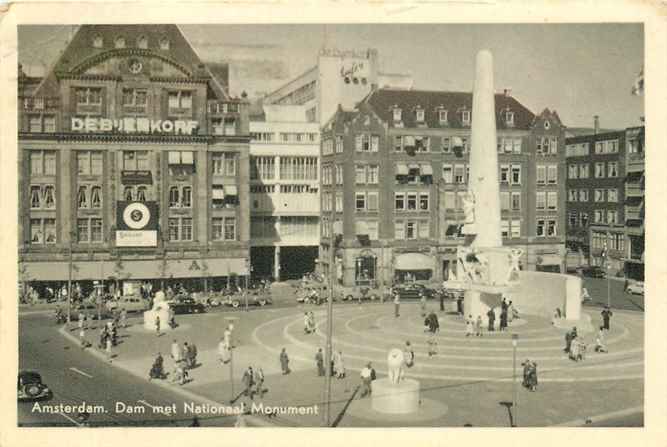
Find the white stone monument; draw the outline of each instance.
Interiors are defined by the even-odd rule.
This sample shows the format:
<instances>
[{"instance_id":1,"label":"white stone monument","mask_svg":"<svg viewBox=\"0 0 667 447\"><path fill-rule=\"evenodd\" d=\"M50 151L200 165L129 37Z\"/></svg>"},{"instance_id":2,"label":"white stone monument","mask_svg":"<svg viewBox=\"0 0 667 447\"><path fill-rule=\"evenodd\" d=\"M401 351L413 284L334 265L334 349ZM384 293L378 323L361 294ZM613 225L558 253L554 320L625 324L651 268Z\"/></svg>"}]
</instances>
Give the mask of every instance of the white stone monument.
<instances>
[{"instance_id":1,"label":"white stone monument","mask_svg":"<svg viewBox=\"0 0 667 447\"><path fill-rule=\"evenodd\" d=\"M420 403L420 385L418 381L413 379L408 379L404 377L405 359L403 351L399 349L395 348L389 351L387 360L388 378L378 379L372 382L371 406L373 410L381 413L394 414L408 414L418 411Z\"/></svg>"},{"instance_id":2,"label":"white stone monument","mask_svg":"<svg viewBox=\"0 0 667 447\"><path fill-rule=\"evenodd\" d=\"M171 326L168 324L171 318L173 312L169 305L165 300L165 295L163 291L158 291L155 295L152 309L144 312L144 328L151 331L156 331L156 320L158 316L160 320L160 331L166 331L171 330Z\"/></svg>"}]
</instances>

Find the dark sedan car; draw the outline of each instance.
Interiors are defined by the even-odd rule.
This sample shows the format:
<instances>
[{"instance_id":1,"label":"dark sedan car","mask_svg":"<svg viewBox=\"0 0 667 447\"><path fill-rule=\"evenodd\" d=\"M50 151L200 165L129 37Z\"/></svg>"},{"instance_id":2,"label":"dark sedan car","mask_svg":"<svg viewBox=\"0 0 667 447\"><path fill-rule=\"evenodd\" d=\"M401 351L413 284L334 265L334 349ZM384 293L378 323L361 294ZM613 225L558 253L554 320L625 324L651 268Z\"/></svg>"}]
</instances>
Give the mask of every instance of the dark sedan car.
<instances>
[{"instance_id":1,"label":"dark sedan car","mask_svg":"<svg viewBox=\"0 0 667 447\"><path fill-rule=\"evenodd\" d=\"M201 313L205 313L205 307L202 303L198 302L193 299L189 298L185 298L176 300L166 301L175 314L182 314Z\"/></svg>"},{"instance_id":2,"label":"dark sedan car","mask_svg":"<svg viewBox=\"0 0 667 447\"><path fill-rule=\"evenodd\" d=\"M606 274L605 270L601 267L597 266L590 266L592 267L587 267L582 269L581 271L583 276L595 278L606 278Z\"/></svg>"},{"instance_id":3,"label":"dark sedan car","mask_svg":"<svg viewBox=\"0 0 667 447\"><path fill-rule=\"evenodd\" d=\"M35 371L21 370L18 375L17 390L17 397L19 401L26 401L50 398L52 394L51 390L42 381L41 375Z\"/></svg>"}]
</instances>

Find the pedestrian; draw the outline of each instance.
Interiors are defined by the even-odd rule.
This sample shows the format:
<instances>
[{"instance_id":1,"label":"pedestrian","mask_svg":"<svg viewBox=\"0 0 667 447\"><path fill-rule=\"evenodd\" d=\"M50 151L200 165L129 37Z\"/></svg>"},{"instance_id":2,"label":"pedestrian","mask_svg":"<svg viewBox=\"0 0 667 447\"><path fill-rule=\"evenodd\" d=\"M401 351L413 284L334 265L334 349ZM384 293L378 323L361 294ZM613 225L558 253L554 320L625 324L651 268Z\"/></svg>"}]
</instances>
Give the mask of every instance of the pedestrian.
<instances>
[{"instance_id":1,"label":"pedestrian","mask_svg":"<svg viewBox=\"0 0 667 447\"><path fill-rule=\"evenodd\" d=\"M415 365L415 355L411 345L410 341L406 341L406 344L404 350L404 362L407 367L410 368Z\"/></svg>"},{"instance_id":2,"label":"pedestrian","mask_svg":"<svg viewBox=\"0 0 667 447\"><path fill-rule=\"evenodd\" d=\"M324 360L323 354L322 352L322 348L319 348L317 354L316 352L315 358L317 366L318 374L320 377L325 375Z\"/></svg>"},{"instance_id":3,"label":"pedestrian","mask_svg":"<svg viewBox=\"0 0 667 447\"><path fill-rule=\"evenodd\" d=\"M85 329L82 327L80 327L79 334L81 349L85 349L87 345L87 343L85 337Z\"/></svg>"},{"instance_id":4,"label":"pedestrian","mask_svg":"<svg viewBox=\"0 0 667 447\"><path fill-rule=\"evenodd\" d=\"M395 312L395 316L397 319L400 315L399 310L400 312L400 294L398 293L399 292L395 290L393 291L394 295L394 301L393 299Z\"/></svg>"},{"instance_id":5,"label":"pedestrian","mask_svg":"<svg viewBox=\"0 0 667 447\"><path fill-rule=\"evenodd\" d=\"M608 350L606 346L605 341L604 327L600 326L596 337L596 341L595 352L606 353L608 353Z\"/></svg>"},{"instance_id":6,"label":"pedestrian","mask_svg":"<svg viewBox=\"0 0 667 447\"><path fill-rule=\"evenodd\" d=\"M471 314L469 314L467 319L466 320L465 325L466 323L466 337L472 336L474 333L474 322Z\"/></svg>"},{"instance_id":7,"label":"pedestrian","mask_svg":"<svg viewBox=\"0 0 667 447\"><path fill-rule=\"evenodd\" d=\"M344 363L342 352L343 351L339 351L336 353L334 353L334 366L335 374L338 379L343 379L346 375L346 369Z\"/></svg>"},{"instance_id":8,"label":"pedestrian","mask_svg":"<svg viewBox=\"0 0 667 447\"><path fill-rule=\"evenodd\" d=\"M426 316L426 297L422 290L419 292L420 300L421 316L424 317Z\"/></svg>"},{"instance_id":9,"label":"pedestrian","mask_svg":"<svg viewBox=\"0 0 667 447\"><path fill-rule=\"evenodd\" d=\"M227 345L228 349L232 348L233 325L230 323L225 330L223 335L226 346Z\"/></svg>"},{"instance_id":10,"label":"pedestrian","mask_svg":"<svg viewBox=\"0 0 667 447\"><path fill-rule=\"evenodd\" d=\"M507 315L508 323L511 323L513 320L515 316L515 310L512 301L510 300L507 307Z\"/></svg>"},{"instance_id":11,"label":"pedestrian","mask_svg":"<svg viewBox=\"0 0 667 447\"><path fill-rule=\"evenodd\" d=\"M311 333L315 333L316 331L316 326L314 314L311 310L309 313L308 311L308 323L309 329Z\"/></svg>"},{"instance_id":12,"label":"pedestrian","mask_svg":"<svg viewBox=\"0 0 667 447\"><path fill-rule=\"evenodd\" d=\"M431 332L427 341L428 347L428 354L430 358L438 353L438 345L436 336L434 332Z\"/></svg>"},{"instance_id":13,"label":"pedestrian","mask_svg":"<svg viewBox=\"0 0 667 447\"><path fill-rule=\"evenodd\" d=\"M250 365L244 373L242 377L242 382L244 386L243 394L248 397L253 398L252 391L252 387L254 384L254 373Z\"/></svg>"},{"instance_id":14,"label":"pedestrian","mask_svg":"<svg viewBox=\"0 0 667 447\"><path fill-rule=\"evenodd\" d=\"M464 310L463 303L464 299L462 295L460 293L457 297L456 301L457 305L457 314L461 316L465 315L464 314Z\"/></svg>"},{"instance_id":15,"label":"pedestrian","mask_svg":"<svg viewBox=\"0 0 667 447\"><path fill-rule=\"evenodd\" d=\"M488 331L491 332L495 331L495 312L493 308L490 308L488 312L487 311L488 327Z\"/></svg>"},{"instance_id":16,"label":"pedestrian","mask_svg":"<svg viewBox=\"0 0 667 447\"><path fill-rule=\"evenodd\" d=\"M499 330L504 332L506 330L508 323L508 309L507 305L503 300L503 304L501 304L501 308L500 323Z\"/></svg>"},{"instance_id":17,"label":"pedestrian","mask_svg":"<svg viewBox=\"0 0 667 447\"><path fill-rule=\"evenodd\" d=\"M221 337L220 341L218 345L218 352L220 359L220 361L224 364L225 364L229 363L230 359L230 349L229 349L224 337Z\"/></svg>"},{"instance_id":18,"label":"pedestrian","mask_svg":"<svg viewBox=\"0 0 667 447\"><path fill-rule=\"evenodd\" d=\"M120 324L123 328L127 328L127 312L125 308L123 308L121 309L120 318Z\"/></svg>"},{"instance_id":19,"label":"pedestrian","mask_svg":"<svg viewBox=\"0 0 667 447\"><path fill-rule=\"evenodd\" d=\"M84 316L83 312L79 312L78 315L78 326L80 330L83 329L84 329L84 320L85 316Z\"/></svg>"},{"instance_id":20,"label":"pedestrian","mask_svg":"<svg viewBox=\"0 0 667 447\"><path fill-rule=\"evenodd\" d=\"M370 362L361 370L360 377L361 381L361 385L360 398L363 398L371 394L371 373Z\"/></svg>"},{"instance_id":21,"label":"pedestrian","mask_svg":"<svg viewBox=\"0 0 667 447\"><path fill-rule=\"evenodd\" d=\"M475 335L479 337L483 336L482 331L482 326L483 324L481 315L478 315L475 324Z\"/></svg>"},{"instance_id":22,"label":"pedestrian","mask_svg":"<svg viewBox=\"0 0 667 447\"><path fill-rule=\"evenodd\" d=\"M601 313L601 315L603 319L603 327L606 331L610 330L610 318L611 318L613 314L608 305L606 306L605 306Z\"/></svg>"},{"instance_id":23,"label":"pedestrian","mask_svg":"<svg viewBox=\"0 0 667 447\"><path fill-rule=\"evenodd\" d=\"M161 322L160 321L160 317L158 316L157 315L155 319L156 335L159 337L161 334L160 330L160 326Z\"/></svg>"},{"instance_id":24,"label":"pedestrian","mask_svg":"<svg viewBox=\"0 0 667 447\"><path fill-rule=\"evenodd\" d=\"M264 386L263 386L265 378L262 367L255 369L254 375L254 379L253 379L255 387L254 394L259 395L260 399L263 398L264 390Z\"/></svg>"},{"instance_id":25,"label":"pedestrian","mask_svg":"<svg viewBox=\"0 0 667 447\"><path fill-rule=\"evenodd\" d=\"M182 350L177 340L175 339L174 339L171 346L171 356L175 363L179 363L182 359Z\"/></svg>"},{"instance_id":26,"label":"pedestrian","mask_svg":"<svg viewBox=\"0 0 667 447\"><path fill-rule=\"evenodd\" d=\"M282 348L280 355L280 362L281 366L282 374L285 375L290 373L289 364L289 358L285 348Z\"/></svg>"},{"instance_id":27,"label":"pedestrian","mask_svg":"<svg viewBox=\"0 0 667 447\"><path fill-rule=\"evenodd\" d=\"M112 341L110 337L107 337L106 344L106 355L109 362L112 362Z\"/></svg>"},{"instance_id":28,"label":"pedestrian","mask_svg":"<svg viewBox=\"0 0 667 447\"><path fill-rule=\"evenodd\" d=\"M445 293L444 288L440 290L439 289L438 294L440 306L440 311L443 312L445 311L444 302L445 297Z\"/></svg>"}]
</instances>

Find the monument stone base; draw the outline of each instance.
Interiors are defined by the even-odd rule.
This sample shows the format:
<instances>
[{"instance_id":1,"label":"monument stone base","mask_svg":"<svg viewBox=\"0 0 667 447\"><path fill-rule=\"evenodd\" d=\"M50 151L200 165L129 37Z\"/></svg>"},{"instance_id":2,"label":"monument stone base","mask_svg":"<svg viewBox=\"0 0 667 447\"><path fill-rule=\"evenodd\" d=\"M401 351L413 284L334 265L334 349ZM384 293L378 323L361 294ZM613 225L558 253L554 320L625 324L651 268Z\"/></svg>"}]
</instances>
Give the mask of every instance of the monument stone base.
<instances>
[{"instance_id":1,"label":"monument stone base","mask_svg":"<svg viewBox=\"0 0 667 447\"><path fill-rule=\"evenodd\" d=\"M406 414L418 412L420 404L420 383L413 379L403 379L397 384L392 384L388 378L385 378L372 381L372 392L371 396L372 404L372 409L380 413L395 414Z\"/></svg>"},{"instance_id":2,"label":"monument stone base","mask_svg":"<svg viewBox=\"0 0 667 447\"><path fill-rule=\"evenodd\" d=\"M159 317L160 321L160 331L168 331L172 329L168 323L170 318L170 313L169 308L165 306L150 310L143 313L144 321L143 327L147 330L152 331L156 331L156 317Z\"/></svg>"}]
</instances>

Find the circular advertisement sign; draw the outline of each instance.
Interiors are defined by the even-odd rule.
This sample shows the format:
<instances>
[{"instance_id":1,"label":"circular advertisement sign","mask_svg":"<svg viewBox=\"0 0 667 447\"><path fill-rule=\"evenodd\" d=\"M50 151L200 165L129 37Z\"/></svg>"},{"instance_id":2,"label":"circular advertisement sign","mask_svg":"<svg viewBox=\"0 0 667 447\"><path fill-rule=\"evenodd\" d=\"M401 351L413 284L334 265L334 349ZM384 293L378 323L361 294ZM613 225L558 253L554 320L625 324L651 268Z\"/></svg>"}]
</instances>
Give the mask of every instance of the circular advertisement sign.
<instances>
[{"instance_id":1,"label":"circular advertisement sign","mask_svg":"<svg viewBox=\"0 0 667 447\"><path fill-rule=\"evenodd\" d=\"M130 229L135 230L139 230L145 227L149 223L150 219L150 212L148 208L145 204L139 203L132 203L127 206L123 212L123 221Z\"/></svg>"}]
</instances>

